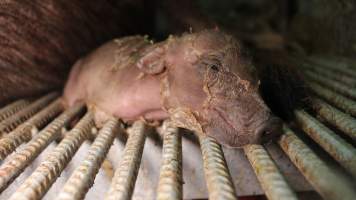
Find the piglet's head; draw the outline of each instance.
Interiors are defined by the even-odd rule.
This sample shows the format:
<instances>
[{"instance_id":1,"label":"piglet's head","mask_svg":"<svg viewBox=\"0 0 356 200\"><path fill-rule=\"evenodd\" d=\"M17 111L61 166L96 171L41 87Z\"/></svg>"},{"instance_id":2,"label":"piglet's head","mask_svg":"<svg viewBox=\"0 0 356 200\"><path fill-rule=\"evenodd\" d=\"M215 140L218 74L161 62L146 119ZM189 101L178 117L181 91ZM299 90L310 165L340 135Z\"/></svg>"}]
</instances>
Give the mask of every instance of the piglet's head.
<instances>
[{"instance_id":1,"label":"piglet's head","mask_svg":"<svg viewBox=\"0 0 356 200\"><path fill-rule=\"evenodd\" d=\"M214 138L222 144L233 147L239 147L247 144L264 142L280 134L281 120L273 115L262 99L259 93L259 86L260 82L255 68L244 53L239 42L230 36L219 31L209 30L202 32L184 35L180 37L170 37L167 41L153 45L149 53L142 58L140 66L149 73L158 75L161 79L161 87L162 105L171 115L171 117L179 126L197 131L202 134L206 134Z\"/></svg>"}]
</instances>

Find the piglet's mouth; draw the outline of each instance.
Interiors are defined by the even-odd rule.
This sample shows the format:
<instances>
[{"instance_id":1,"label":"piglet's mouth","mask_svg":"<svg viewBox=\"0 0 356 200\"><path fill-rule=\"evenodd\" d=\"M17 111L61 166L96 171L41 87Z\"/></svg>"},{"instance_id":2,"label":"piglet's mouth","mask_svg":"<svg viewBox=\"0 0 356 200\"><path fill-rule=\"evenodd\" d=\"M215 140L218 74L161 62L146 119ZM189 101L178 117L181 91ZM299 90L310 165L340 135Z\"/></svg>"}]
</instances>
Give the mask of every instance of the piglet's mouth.
<instances>
[{"instance_id":1,"label":"piglet's mouth","mask_svg":"<svg viewBox=\"0 0 356 200\"><path fill-rule=\"evenodd\" d=\"M221 119L229 128L235 132L237 132L238 129L237 128L236 123L235 123L231 120L224 114L223 113L223 112L216 108L213 108L212 111L216 113L217 116L221 118Z\"/></svg>"},{"instance_id":2,"label":"piglet's mouth","mask_svg":"<svg viewBox=\"0 0 356 200\"><path fill-rule=\"evenodd\" d=\"M247 144L257 144L266 143L276 139L281 135L282 131L282 122L279 118L272 115L268 116L264 120L253 123L250 127L238 127L238 122L231 118L222 111L216 108L209 110L210 116L212 116L211 121L206 127L206 131L208 135L213 137L220 143L232 147L241 147Z\"/></svg>"},{"instance_id":3,"label":"piglet's mouth","mask_svg":"<svg viewBox=\"0 0 356 200\"><path fill-rule=\"evenodd\" d=\"M207 112L209 118L203 127L204 131L208 136L212 137L218 141L221 144L225 146L232 147L241 147L246 144L250 143L249 140L251 137L248 136L251 134L244 134L238 131L237 125L238 124L233 122L228 116L224 114L224 112L218 109L212 108L214 109L209 109Z\"/></svg>"}]
</instances>

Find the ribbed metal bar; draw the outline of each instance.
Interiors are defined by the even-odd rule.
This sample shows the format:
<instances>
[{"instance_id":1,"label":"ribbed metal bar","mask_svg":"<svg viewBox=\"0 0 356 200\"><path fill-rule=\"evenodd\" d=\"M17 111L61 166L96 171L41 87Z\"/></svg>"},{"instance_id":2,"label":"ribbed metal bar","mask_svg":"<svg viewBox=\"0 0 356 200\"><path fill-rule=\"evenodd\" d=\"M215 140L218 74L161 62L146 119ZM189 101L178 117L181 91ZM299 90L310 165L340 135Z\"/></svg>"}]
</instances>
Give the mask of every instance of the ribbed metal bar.
<instances>
[{"instance_id":1,"label":"ribbed metal bar","mask_svg":"<svg viewBox=\"0 0 356 200\"><path fill-rule=\"evenodd\" d=\"M10 198L10 200L35 200L40 198L47 192L49 188L54 182L71 159L80 146L84 141L84 140L90 136L90 130L94 124L93 117L92 113L88 112L78 123L71 131L66 134L64 138L57 146L31 175L17 190Z\"/></svg>"},{"instance_id":2,"label":"ribbed metal bar","mask_svg":"<svg viewBox=\"0 0 356 200\"><path fill-rule=\"evenodd\" d=\"M281 136L279 143L284 152L285 152L294 164L322 197L328 200L336 200L340 199L347 200L353 200L356 195L355 189L344 179L344 177L338 174L333 171L303 142L286 126L284 126L284 135Z\"/></svg>"},{"instance_id":3,"label":"ribbed metal bar","mask_svg":"<svg viewBox=\"0 0 356 200\"><path fill-rule=\"evenodd\" d=\"M356 60L346 57L334 56L330 55L326 56L318 55L314 55L310 57L310 59L315 60L319 60L320 64L333 65L337 66L339 68L345 68L349 69L356 70Z\"/></svg>"},{"instance_id":4,"label":"ribbed metal bar","mask_svg":"<svg viewBox=\"0 0 356 200\"><path fill-rule=\"evenodd\" d=\"M340 72L345 74L351 77L352 77L356 78L356 70L352 68L350 68L342 62L336 62L331 59L329 59L327 60L319 57L319 59L308 58L309 61L313 63L318 64L325 68L332 70L336 72Z\"/></svg>"},{"instance_id":5,"label":"ribbed metal bar","mask_svg":"<svg viewBox=\"0 0 356 200\"><path fill-rule=\"evenodd\" d=\"M303 130L317 143L345 168L352 174L356 177L356 149L336 134L329 129L324 125L308 114L304 111L296 111L295 113L298 122Z\"/></svg>"},{"instance_id":6,"label":"ribbed metal bar","mask_svg":"<svg viewBox=\"0 0 356 200\"><path fill-rule=\"evenodd\" d=\"M318 65L307 63L304 62L302 65L308 70L314 72L323 76L327 78L335 80L343 83L347 85L352 87L356 86L356 79L350 77L342 73L336 72Z\"/></svg>"},{"instance_id":7,"label":"ribbed metal bar","mask_svg":"<svg viewBox=\"0 0 356 200\"><path fill-rule=\"evenodd\" d=\"M1 109L0 110L0 122L14 114L23 108L29 105L30 103L30 101L21 99L21 100L16 101L8 105Z\"/></svg>"},{"instance_id":8,"label":"ribbed metal bar","mask_svg":"<svg viewBox=\"0 0 356 200\"><path fill-rule=\"evenodd\" d=\"M29 141L32 137L31 133L33 129L38 130L42 128L60 113L64 109L61 102L61 99L58 99L52 103L47 107L41 111L37 113L31 118L24 123L19 126L14 130L0 139L0 161L3 160L19 146L23 143Z\"/></svg>"},{"instance_id":9,"label":"ribbed metal bar","mask_svg":"<svg viewBox=\"0 0 356 200\"><path fill-rule=\"evenodd\" d=\"M353 88L338 82L333 80L328 79L317 74L313 73L309 71L305 71L305 75L310 79L326 86L336 91L341 94L345 95L351 98L356 99L356 88Z\"/></svg>"},{"instance_id":10,"label":"ribbed metal bar","mask_svg":"<svg viewBox=\"0 0 356 200\"><path fill-rule=\"evenodd\" d=\"M330 59L332 59L336 62L342 63L343 65L343 67L350 69L356 70L356 62L355 58L346 57L340 56L335 56Z\"/></svg>"},{"instance_id":11,"label":"ribbed metal bar","mask_svg":"<svg viewBox=\"0 0 356 200\"><path fill-rule=\"evenodd\" d=\"M331 124L333 125L353 139L356 140L356 119L347 114L344 113L332 106L319 99L314 99L313 101L315 108L317 112L320 116Z\"/></svg>"},{"instance_id":12,"label":"ribbed metal bar","mask_svg":"<svg viewBox=\"0 0 356 200\"><path fill-rule=\"evenodd\" d=\"M105 198L107 200L127 200L131 198L132 194L135 184L140 164L144 146L146 136L145 133L145 124L141 121L136 121L133 125L128 131L129 136L125 147L122 159L119 164L118 168L116 169L115 174L112 180L111 186Z\"/></svg>"},{"instance_id":13,"label":"ribbed metal bar","mask_svg":"<svg viewBox=\"0 0 356 200\"><path fill-rule=\"evenodd\" d=\"M226 200L231 199L237 199L234 186L224 156L221 146L217 143L215 139L209 137L204 134L199 134L199 140L202 152L205 177L207 183L209 195L209 199L222 199Z\"/></svg>"},{"instance_id":14,"label":"ribbed metal bar","mask_svg":"<svg viewBox=\"0 0 356 200\"><path fill-rule=\"evenodd\" d=\"M28 119L48 104L59 95L57 92L53 92L44 96L32 103L31 104L15 114L4 120L0 123L0 135L7 133L11 131L17 127L18 125L22 123Z\"/></svg>"},{"instance_id":15,"label":"ribbed metal bar","mask_svg":"<svg viewBox=\"0 0 356 200\"><path fill-rule=\"evenodd\" d=\"M311 88L318 96L323 98L334 105L341 109L347 113L352 114L350 115L356 116L356 102L343 96L326 88L315 82L310 82L308 83L311 87Z\"/></svg>"},{"instance_id":16,"label":"ribbed metal bar","mask_svg":"<svg viewBox=\"0 0 356 200\"><path fill-rule=\"evenodd\" d=\"M296 200L298 199L296 195L290 187L269 155L262 145L244 145L244 151L247 156L264 191L269 200L277 200L281 199L286 200Z\"/></svg>"},{"instance_id":17,"label":"ribbed metal bar","mask_svg":"<svg viewBox=\"0 0 356 200\"><path fill-rule=\"evenodd\" d=\"M84 105L77 105L68 109L36 135L33 138L28 144L12 155L8 158L7 162L0 166L0 192L2 191L31 163L52 141L61 136L61 129L66 126L72 121L74 117L78 116L84 109Z\"/></svg>"},{"instance_id":18,"label":"ribbed metal bar","mask_svg":"<svg viewBox=\"0 0 356 200\"><path fill-rule=\"evenodd\" d=\"M91 146L87 155L82 163L73 173L63 188L58 197L57 200L75 200L84 199L85 195L94 182L95 177L98 172L100 167L114 140L114 139L118 132L120 127L120 123L118 119L113 118L106 122L104 126L100 131L98 135Z\"/></svg>"},{"instance_id":19,"label":"ribbed metal bar","mask_svg":"<svg viewBox=\"0 0 356 200\"><path fill-rule=\"evenodd\" d=\"M157 200L177 200L182 199L182 185L183 181L182 172L182 149L181 136L178 131L178 128L173 126L169 121L165 121L162 128L163 138L162 164L161 168L157 194Z\"/></svg>"}]
</instances>

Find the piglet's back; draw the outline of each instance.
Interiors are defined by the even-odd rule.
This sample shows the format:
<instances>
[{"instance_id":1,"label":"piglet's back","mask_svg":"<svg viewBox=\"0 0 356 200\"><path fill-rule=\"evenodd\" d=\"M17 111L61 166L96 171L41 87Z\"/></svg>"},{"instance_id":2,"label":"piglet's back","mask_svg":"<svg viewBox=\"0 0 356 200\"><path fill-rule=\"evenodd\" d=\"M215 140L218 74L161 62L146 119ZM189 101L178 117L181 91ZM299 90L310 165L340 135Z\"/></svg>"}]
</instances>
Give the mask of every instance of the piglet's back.
<instances>
[{"instance_id":1,"label":"piglet's back","mask_svg":"<svg viewBox=\"0 0 356 200\"><path fill-rule=\"evenodd\" d=\"M141 114L144 109L141 105L150 105L150 102L143 102L143 97L159 102L159 80L155 81L153 77L144 77L142 71L137 67L137 63L147 48L152 45L145 37L137 36L132 36L113 40L105 44L87 56L79 60L72 69L64 90L64 98L65 104L68 108L78 102L83 102L87 104L89 108L95 110L96 113L103 112L120 118L129 119L133 119ZM158 98L149 98L153 94ZM100 119L97 121L102 121L105 119Z\"/></svg>"}]
</instances>

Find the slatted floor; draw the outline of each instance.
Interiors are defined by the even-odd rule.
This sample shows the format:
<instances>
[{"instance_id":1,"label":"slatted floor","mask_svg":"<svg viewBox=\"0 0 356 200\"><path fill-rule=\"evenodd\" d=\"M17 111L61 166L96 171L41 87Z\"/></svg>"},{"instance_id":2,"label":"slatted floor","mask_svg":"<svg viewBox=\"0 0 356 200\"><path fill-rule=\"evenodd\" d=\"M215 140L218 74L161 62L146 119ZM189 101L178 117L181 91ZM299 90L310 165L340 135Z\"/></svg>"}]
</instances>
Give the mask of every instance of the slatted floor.
<instances>
[{"instance_id":1,"label":"slatted floor","mask_svg":"<svg viewBox=\"0 0 356 200\"><path fill-rule=\"evenodd\" d=\"M11 192L8 199L40 199L51 189L57 178L64 174L66 167L83 143L90 141L90 146L82 157L63 187L59 189L56 199L83 199L96 181L96 176L116 138L128 135L109 187L101 194L102 199L131 199L135 187L135 183L140 166L146 138L152 133L152 129L142 121L137 121L125 131L122 123L116 119L111 119L99 130L95 129L92 113L86 111L84 105L78 105L66 110L62 107L59 93L53 92L35 100L19 100L8 105L0 110L0 191L5 192L22 174L43 151L47 151L45 158L31 171L32 173ZM298 128L284 126L284 135L276 142L317 193L325 199L356 199L355 181L356 177L356 62L338 58L325 58L316 56L297 60L302 68L315 95L313 102L315 109L309 112L302 110L295 111ZM182 199L184 195L183 187L182 146L182 137L178 129L167 120L158 131L162 141L161 161L156 194L156 199ZM222 148L214 139L201 135L197 135L202 155L202 160L208 194L207 199L236 199L240 196L236 192ZM298 199L298 197L266 148L261 145L247 145L243 149L259 182L268 199ZM323 152L332 159L336 166L340 166L343 172L341 173L324 160ZM322 149L321 153L315 151L315 147ZM306 142L303 138L311 139L312 143Z\"/></svg>"}]
</instances>

